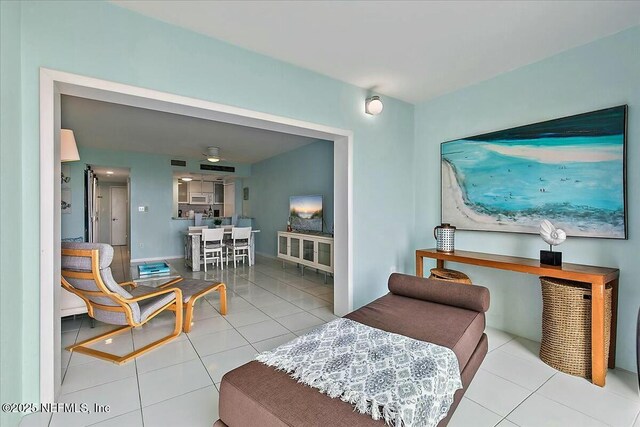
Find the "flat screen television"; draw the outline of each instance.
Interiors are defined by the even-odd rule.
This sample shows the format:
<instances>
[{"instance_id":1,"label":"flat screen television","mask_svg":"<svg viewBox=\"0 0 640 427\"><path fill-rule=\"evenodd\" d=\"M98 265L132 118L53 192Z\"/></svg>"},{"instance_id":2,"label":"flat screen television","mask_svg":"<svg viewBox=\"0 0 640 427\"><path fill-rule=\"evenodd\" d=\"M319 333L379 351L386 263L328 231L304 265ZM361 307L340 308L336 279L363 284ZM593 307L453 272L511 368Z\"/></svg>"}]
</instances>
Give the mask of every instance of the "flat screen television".
<instances>
[{"instance_id":1,"label":"flat screen television","mask_svg":"<svg viewBox=\"0 0 640 427\"><path fill-rule=\"evenodd\" d=\"M302 231L308 231L323 232L323 195L310 195L308 196L290 196L290 202L289 213L291 226L293 230Z\"/></svg>"}]
</instances>

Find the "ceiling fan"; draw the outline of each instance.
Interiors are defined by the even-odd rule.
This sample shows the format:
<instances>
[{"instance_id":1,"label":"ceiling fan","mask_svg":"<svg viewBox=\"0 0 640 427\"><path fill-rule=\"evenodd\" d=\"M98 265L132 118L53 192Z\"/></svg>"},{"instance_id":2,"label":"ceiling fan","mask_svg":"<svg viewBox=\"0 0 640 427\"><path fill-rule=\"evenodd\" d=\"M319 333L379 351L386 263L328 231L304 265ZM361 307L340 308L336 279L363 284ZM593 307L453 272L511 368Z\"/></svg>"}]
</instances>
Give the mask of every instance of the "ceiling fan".
<instances>
[{"instance_id":1,"label":"ceiling fan","mask_svg":"<svg viewBox=\"0 0 640 427\"><path fill-rule=\"evenodd\" d=\"M219 147L215 147L211 146L209 147L208 147L206 152L202 153L205 158L208 162L215 163L220 162L218 161L224 160L221 156Z\"/></svg>"}]
</instances>

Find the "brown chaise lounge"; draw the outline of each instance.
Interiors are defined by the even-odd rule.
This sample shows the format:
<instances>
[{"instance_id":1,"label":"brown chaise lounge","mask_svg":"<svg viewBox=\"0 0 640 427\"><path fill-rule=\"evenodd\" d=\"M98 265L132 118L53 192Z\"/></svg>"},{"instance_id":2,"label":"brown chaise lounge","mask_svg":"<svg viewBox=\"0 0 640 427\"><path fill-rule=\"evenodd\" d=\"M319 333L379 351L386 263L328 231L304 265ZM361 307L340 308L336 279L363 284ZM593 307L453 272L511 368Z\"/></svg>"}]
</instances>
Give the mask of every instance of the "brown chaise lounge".
<instances>
[{"instance_id":1,"label":"brown chaise lounge","mask_svg":"<svg viewBox=\"0 0 640 427\"><path fill-rule=\"evenodd\" d=\"M453 283L393 273L388 280L389 293L344 317L376 328L445 346L453 350L459 361L464 388L456 392L453 404L446 418L439 423L439 427L446 426L487 352L487 338L485 334L485 313L489 307L489 291L484 287ZM220 386L219 418L214 427L238 427L257 426L266 427L299 426L384 426L384 420L375 421L369 416L354 412L353 406L338 399L333 399L308 386L299 383L287 374L256 361L252 361L224 375Z\"/></svg>"}]
</instances>

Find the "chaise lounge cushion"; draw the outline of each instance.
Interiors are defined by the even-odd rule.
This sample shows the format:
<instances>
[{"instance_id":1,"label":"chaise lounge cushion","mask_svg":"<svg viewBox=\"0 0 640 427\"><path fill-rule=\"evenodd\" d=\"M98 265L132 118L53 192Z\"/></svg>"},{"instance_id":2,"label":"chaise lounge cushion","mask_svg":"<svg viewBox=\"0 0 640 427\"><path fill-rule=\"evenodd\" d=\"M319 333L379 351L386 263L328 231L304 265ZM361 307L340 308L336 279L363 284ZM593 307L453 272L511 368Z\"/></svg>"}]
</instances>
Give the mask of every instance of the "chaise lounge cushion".
<instances>
[{"instance_id":1,"label":"chaise lounge cushion","mask_svg":"<svg viewBox=\"0 0 640 427\"><path fill-rule=\"evenodd\" d=\"M457 357L461 368L467 364L486 326L484 313L489 309L489 293L488 288L448 282L432 279L424 279L413 276L395 273L390 276L388 283L390 293L347 315L345 317L372 327L440 345L452 349Z\"/></svg>"},{"instance_id":2,"label":"chaise lounge cushion","mask_svg":"<svg viewBox=\"0 0 640 427\"><path fill-rule=\"evenodd\" d=\"M410 337L419 340L429 342L452 349L457 356L460 368L466 365L478 342L485 328L485 317L483 313L456 307L439 304L389 293L367 305L345 316L347 318L372 327ZM446 286L452 285L448 282Z\"/></svg>"}]
</instances>

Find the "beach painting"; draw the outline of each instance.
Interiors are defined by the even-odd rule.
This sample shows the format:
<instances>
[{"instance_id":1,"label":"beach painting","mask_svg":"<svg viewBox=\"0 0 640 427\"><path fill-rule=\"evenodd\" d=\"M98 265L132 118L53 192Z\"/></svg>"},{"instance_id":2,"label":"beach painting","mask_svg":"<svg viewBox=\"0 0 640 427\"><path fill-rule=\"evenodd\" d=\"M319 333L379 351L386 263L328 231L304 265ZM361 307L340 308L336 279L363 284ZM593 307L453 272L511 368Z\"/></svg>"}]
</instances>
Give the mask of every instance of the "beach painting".
<instances>
[{"instance_id":1,"label":"beach painting","mask_svg":"<svg viewBox=\"0 0 640 427\"><path fill-rule=\"evenodd\" d=\"M290 202L289 215L290 224L294 230L313 231L323 232L323 195L314 195L312 196L290 196Z\"/></svg>"},{"instance_id":2,"label":"beach painting","mask_svg":"<svg viewBox=\"0 0 640 427\"><path fill-rule=\"evenodd\" d=\"M537 234L542 220L546 219L572 236L627 239L625 169L626 105L441 143L442 221L463 230L499 231Z\"/></svg>"}]
</instances>

